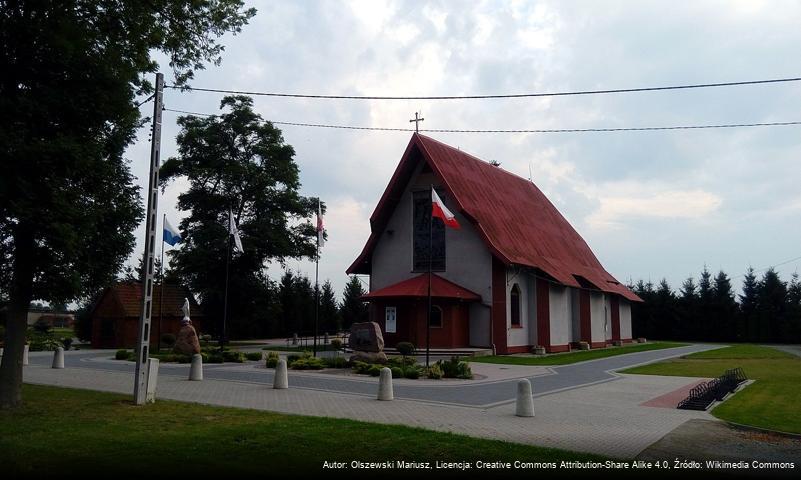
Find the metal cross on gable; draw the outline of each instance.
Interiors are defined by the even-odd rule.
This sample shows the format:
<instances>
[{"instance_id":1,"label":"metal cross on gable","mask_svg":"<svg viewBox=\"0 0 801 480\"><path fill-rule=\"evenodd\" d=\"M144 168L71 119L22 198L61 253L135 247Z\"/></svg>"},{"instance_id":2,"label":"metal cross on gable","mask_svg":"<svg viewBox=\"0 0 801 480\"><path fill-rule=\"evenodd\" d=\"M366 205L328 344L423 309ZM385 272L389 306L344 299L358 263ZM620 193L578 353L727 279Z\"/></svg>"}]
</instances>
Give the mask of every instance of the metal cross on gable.
<instances>
[{"instance_id":1,"label":"metal cross on gable","mask_svg":"<svg viewBox=\"0 0 801 480\"><path fill-rule=\"evenodd\" d=\"M415 124L415 132L419 132L419 122L424 121L424 118L420 118L419 116L419 112L415 112L415 118L408 121L411 123L414 122Z\"/></svg>"}]
</instances>

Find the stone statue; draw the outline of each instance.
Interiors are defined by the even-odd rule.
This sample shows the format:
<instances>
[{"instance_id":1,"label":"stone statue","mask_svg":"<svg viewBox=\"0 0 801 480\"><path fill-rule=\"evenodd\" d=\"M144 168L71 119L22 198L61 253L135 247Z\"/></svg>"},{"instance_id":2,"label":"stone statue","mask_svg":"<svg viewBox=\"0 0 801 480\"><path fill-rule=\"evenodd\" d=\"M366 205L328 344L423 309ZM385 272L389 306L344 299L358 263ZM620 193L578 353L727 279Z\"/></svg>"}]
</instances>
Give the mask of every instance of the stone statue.
<instances>
[{"instance_id":1,"label":"stone statue","mask_svg":"<svg viewBox=\"0 0 801 480\"><path fill-rule=\"evenodd\" d=\"M184 315L180 325L182 325L176 338L174 349L176 352L188 355L197 354L201 352L198 336L192 324L190 317L190 305L188 300L186 297L182 309Z\"/></svg>"}]
</instances>

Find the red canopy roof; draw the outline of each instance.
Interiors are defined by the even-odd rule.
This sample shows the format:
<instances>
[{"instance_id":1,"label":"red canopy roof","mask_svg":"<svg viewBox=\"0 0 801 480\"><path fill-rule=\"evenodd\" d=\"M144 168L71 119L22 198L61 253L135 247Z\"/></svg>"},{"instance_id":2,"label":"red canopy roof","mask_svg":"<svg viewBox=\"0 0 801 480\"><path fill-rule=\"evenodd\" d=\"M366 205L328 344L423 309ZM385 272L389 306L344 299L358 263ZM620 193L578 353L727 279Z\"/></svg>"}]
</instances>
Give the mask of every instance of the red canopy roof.
<instances>
[{"instance_id":1,"label":"red canopy roof","mask_svg":"<svg viewBox=\"0 0 801 480\"><path fill-rule=\"evenodd\" d=\"M428 293L428 278L427 274L422 274L412 278L380 289L362 296L363 299L368 299L388 297L427 297ZM477 301L482 298L477 294L435 274L431 275L431 287L432 297L458 299L468 301Z\"/></svg>"},{"instance_id":2,"label":"red canopy roof","mask_svg":"<svg viewBox=\"0 0 801 480\"><path fill-rule=\"evenodd\" d=\"M508 265L516 264L537 269L561 284L581 288L592 288L620 295L632 301L642 300L605 270L584 240L537 187L534 183L501 169L462 151L428 137L414 133L398 166L371 218L371 235L360 255L348 269L347 273L370 273L372 251L414 171L420 161L427 162L455 205L455 209L471 222L490 250L498 259Z\"/></svg>"}]
</instances>

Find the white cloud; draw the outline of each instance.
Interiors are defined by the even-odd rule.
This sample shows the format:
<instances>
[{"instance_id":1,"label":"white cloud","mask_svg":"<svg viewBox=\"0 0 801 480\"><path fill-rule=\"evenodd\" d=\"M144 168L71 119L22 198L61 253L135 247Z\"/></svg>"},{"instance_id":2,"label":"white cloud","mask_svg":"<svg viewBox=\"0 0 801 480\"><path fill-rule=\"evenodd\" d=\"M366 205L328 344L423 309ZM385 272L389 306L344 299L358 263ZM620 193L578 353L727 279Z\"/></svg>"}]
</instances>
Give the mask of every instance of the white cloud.
<instances>
[{"instance_id":1,"label":"white cloud","mask_svg":"<svg viewBox=\"0 0 801 480\"><path fill-rule=\"evenodd\" d=\"M722 203L722 199L715 194L701 190L664 190L658 191L636 193L627 195L599 194L600 208L587 217L587 224L596 228L617 227L641 218L678 219L697 219L706 217L716 211ZM615 185L609 185L605 190L612 192L616 191Z\"/></svg>"}]
</instances>

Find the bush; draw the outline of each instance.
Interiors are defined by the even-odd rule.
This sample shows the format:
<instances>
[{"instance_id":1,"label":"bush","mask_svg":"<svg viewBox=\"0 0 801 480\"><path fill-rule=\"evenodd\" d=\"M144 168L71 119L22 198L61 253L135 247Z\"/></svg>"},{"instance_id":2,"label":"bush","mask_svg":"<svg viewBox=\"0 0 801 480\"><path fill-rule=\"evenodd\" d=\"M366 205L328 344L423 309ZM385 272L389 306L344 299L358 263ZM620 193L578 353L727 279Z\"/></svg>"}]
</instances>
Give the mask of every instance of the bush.
<instances>
[{"instance_id":1,"label":"bush","mask_svg":"<svg viewBox=\"0 0 801 480\"><path fill-rule=\"evenodd\" d=\"M403 375L405 378L412 379L418 379L420 376L420 369L416 366L411 366L404 369L403 370Z\"/></svg>"},{"instance_id":2,"label":"bush","mask_svg":"<svg viewBox=\"0 0 801 480\"><path fill-rule=\"evenodd\" d=\"M166 348L171 349L175 345L176 341L176 337L174 334L170 333L163 333L161 336L161 342Z\"/></svg>"},{"instance_id":3,"label":"bush","mask_svg":"<svg viewBox=\"0 0 801 480\"><path fill-rule=\"evenodd\" d=\"M63 345L50 333L43 333L29 329L27 336L27 341L29 345L29 351L33 352L36 351L52 351Z\"/></svg>"},{"instance_id":4,"label":"bush","mask_svg":"<svg viewBox=\"0 0 801 480\"><path fill-rule=\"evenodd\" d=\"M247 352L249 353L245 353L245 358L250 361L261 361L262 359L262 353L260 352Z\"/></svg>"},{"instance_id":5,"label":"bush","mask_svg":"<svg viewBox=\"0 0 801 480\"><path fill-rule=\"evenodd\" d=\"M405 367L414 365L418 364L416 358L412 356L413 357L390 357L387 362L387 366L392 367L392 366Z\"/></svg>"},{"instance_id":6,"label":"bush","mask_svg":"<svg viewBox=\"0 0 801 480\"><path fill-rule=\"evenodd\" d=\"M326 366L330 368L346 368L348 364L347 358L338 356L336 357L327 357L322 359Z\"/></svg>"},{"instance_id":7,"label":"bush","mask_svg":"<svg viewBox=\"0 0 801 480\"><path fill-rule=\"evenodd\" d=\"M238 351L224 350L222 353L223 360L226 362L243 363L245 360L245 356L243 352Z\"/></svg>"},{"instance_id":8,"label":"bush","mask_svg":"<svg viewBox=\"0 0 801 480\"><path fill-rule=\"evenodd\" d=\"M309 356L301 358L293 362L291 368L295 370L319 370L325 368L325 364L322 359Z\"/></svg>"},{"instance_id":9,"label":"bush","mask_svg":"<svg viewBox=\"0 0 801 480\"><path fill-rule=\"evenodd\" d=\"M330 341L330 345L335 349L337 350L341 349L343 344L342 340L338 338L335 338Z\"/></svg>"},{"instance_id":10,"label":"bush","mask_svg":"<svg viewBox=\"0 0 801 480\"><path fill-rule=\"evenodd\" d=\"M213 353L209 355L208 359L208 363L216 364L221 363L223 363L224 360L222 355L218 353Z\"/></svg>"},{"instance_id":11,"label":"bush","mask_svg":"<svg viewBox=\"0 0 801 480\"><path fill-rule=\"evenodd\" d=\"M73 342L73 338L71 337L62 337L61 340L60 340L63 346L64 350L70 350L71 346Z\"/></svg>"},{"instance_id":12,"label":"bush","mask_svg":"<svg viewBox=\"0 0 801 480\"><path fill-rule=\"evenodd\" d=\"M470 379L474 377L468 364L459 360L459 357L455 356L448 360L445 361L441 360L435 364L440 366L444 378L449 378Z\"/></svg>"},{"instance_id":13,"label":"bush","mask_svg":"<svg viewBox=\"0 0 801 480\"><path fill-rule=\"evenodd\" d=\"M368 374L369 369L373 366L372 365L365 362L359 361L355 361L352 365L353 370L358 374Z\"/></svg>"},{"instance_id":14,"label":"bush","mask_svg":"<svg viewBox=\"0 0 801 480\"><path fill-rule=\"evenodd\" d=\"M416 349L414 345L410 342L400 342L395 345L397 350L402 356L406 357L414 354Z\"/></svg>"},{"instance_id":15,"label":"bush","mask_svg":"<svg viewBox=\"0 0 801 480\"><path fill-rule=\"evenodd\" d=\"M178 363L183 364L191 363L192 356L184 354L175 354L174 356L174 360Z\"/></svg>"},{"instance_id":16,"label":"bush","mask_svg":"<svg viewBox=\"0 0 801 480\"><path fill-rule=\"evenodd\" d=\"M208 346L212 338L210 334L199 335L199 342L202 348Z\"/></svg>"},{"instance_id":17,"label":"bush","mask_svg":"<svg viewBox=\"0 0 801 480\"><path fill-rule=\"evenodd\" d=\"M391 368L392 378L403 378L404 376L404 370L399 367L393 367Z\"/></svg>"},{"instance_id":18,"label":"bush","mask_svg":"<svg viewBox=\"0 0 801 480\"><path fill-rule=\"evenodd\" d=\"M127 360L134 354L132 353L134 352L123 349L121 349L116 351L115 358L117 360Z\"/></svg>"},{"instance_id":19,"label":"bush","mask_svg":"<svg viewBox=\"0 0 801 480\"><path fill-rule=\"evenodd\" d=\"M271 351L267 354L265 366L268 368L276 368L280 357L278 353L274 351Z\"/></svg>"},{"instance_id":20,"label":"bush","mask_svg":"<svg viewBox=\"0 0 801 480\"><path fill-rule=\"evenodd\" d=\"M430 366L428 370L427 375L429 379L440 379L443 377L443 373L441 367L439 366L439 362Z\"/></svg>"},{"instance_id":21,"label":"bush","mask_svg":"<svg viewBox=\"0 0 801 480\"><path fill-rule=\"evenodd\" d=\"M33 329L37 332L42 334L46 334L51 332L52 328L52 326L40 318L40 319L35 322L33 326Z\"/></svg>"}]
</instances>

